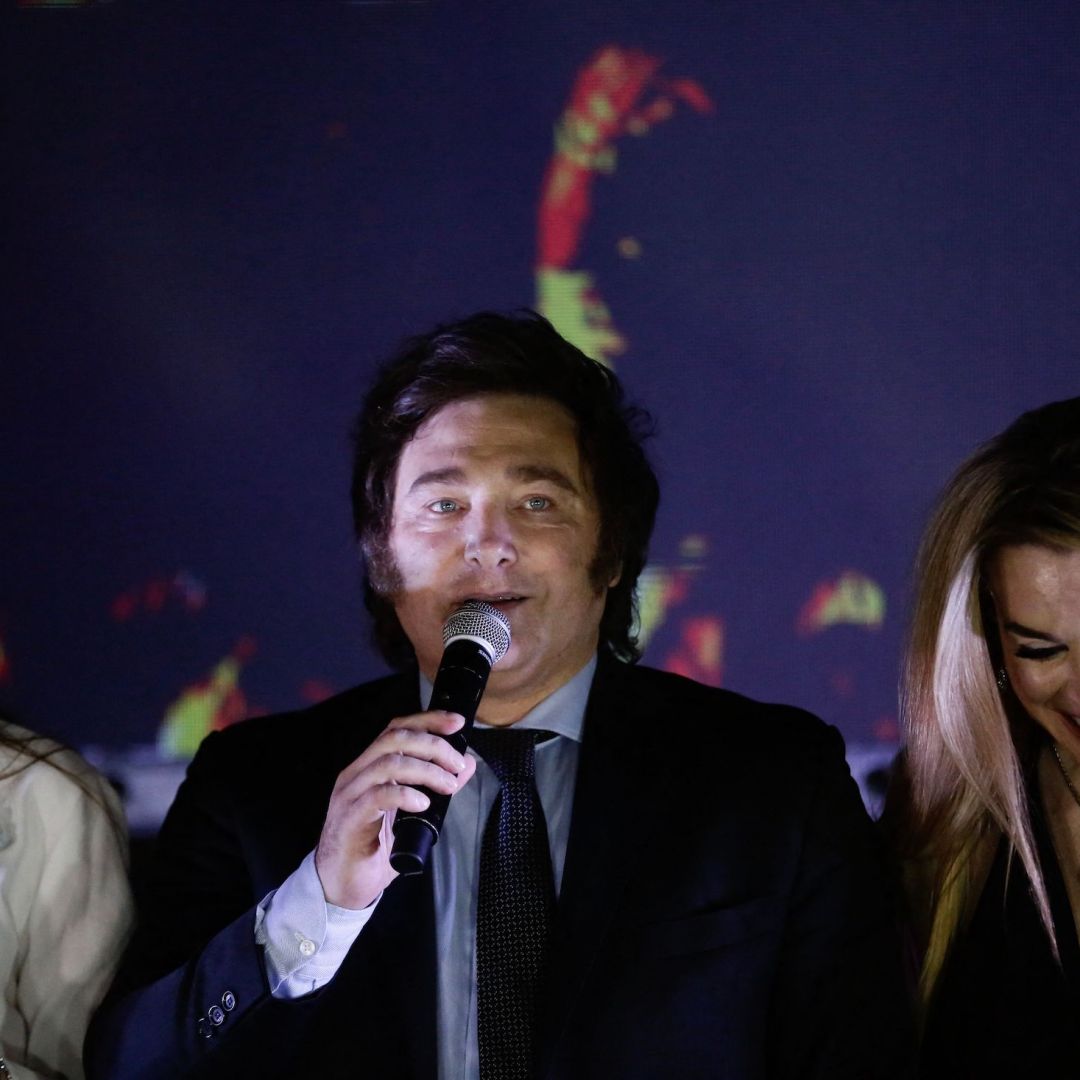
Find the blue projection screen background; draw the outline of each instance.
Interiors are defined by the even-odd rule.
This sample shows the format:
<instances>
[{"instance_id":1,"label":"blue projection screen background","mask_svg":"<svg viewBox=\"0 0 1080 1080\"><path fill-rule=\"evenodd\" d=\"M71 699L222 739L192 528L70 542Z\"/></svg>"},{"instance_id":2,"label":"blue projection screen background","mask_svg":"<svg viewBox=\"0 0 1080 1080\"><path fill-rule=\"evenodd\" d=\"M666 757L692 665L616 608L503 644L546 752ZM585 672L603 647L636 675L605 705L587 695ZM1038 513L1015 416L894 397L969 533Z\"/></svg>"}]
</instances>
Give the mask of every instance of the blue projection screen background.
<instances>
[{"instance_id":1,"label":"blue projection screen background","mask_svg":"<svg viewBox=\"0 0 1080 1080\"><path fill-rule=\"evenodd\" d=\"M892 2L480 3L25 3L4 10L8 299L3 331L4 468L0 613L0 700L22 723L73 742L125 783L134 826L151 828L202 734L244 716L297 708L383 671L368 639L348 509L348 428L374 366L409 334L482 308L538 307L587 352L613 365L654 418L664 504L640 601L647 662L760 697L801 704L841 727L853 754L886 759L896 745L896 679L915 544L934 494L960 458L1026 408L1080 392L1080 64L1080 10L1072 3Z\"/></svg>"}]
</instances>

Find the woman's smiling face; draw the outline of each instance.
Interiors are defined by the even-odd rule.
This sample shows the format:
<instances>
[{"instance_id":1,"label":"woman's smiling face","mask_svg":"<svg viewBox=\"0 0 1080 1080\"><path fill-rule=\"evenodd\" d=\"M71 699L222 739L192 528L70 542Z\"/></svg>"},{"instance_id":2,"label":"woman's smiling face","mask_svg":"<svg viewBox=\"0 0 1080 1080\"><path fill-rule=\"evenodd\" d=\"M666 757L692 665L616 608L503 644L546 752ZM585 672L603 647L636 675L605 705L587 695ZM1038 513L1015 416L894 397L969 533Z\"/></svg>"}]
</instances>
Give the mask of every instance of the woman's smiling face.
<instances>
[{"instance_id":1,"label":"woman's smiling face","mask_svg":"<svg viewBox=\"0 0 1080 1080\"><path fill-rule=\"evenodd\" d=\"M1038 545L1019 545L1002 548L991 563L990 577L1006 669L1015 695L1027 712L1075 761L1080 762L1080 549L1059 549Z\"/></svg>"}]
</instances>

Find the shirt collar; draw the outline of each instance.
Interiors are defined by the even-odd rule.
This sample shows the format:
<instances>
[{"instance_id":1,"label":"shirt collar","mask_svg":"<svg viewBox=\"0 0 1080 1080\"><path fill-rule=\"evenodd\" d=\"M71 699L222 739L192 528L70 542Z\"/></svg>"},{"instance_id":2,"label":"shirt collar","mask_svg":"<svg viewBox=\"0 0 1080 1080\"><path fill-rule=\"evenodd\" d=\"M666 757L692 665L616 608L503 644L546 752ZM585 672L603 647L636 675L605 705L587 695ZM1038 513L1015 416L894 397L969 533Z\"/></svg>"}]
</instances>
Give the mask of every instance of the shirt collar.
<instances>
[{"instance_id":1,"label":"shirt collar","mask_svg":"<svg viewBox=\"0 0 1080 1080\"><path fill-rule=\"evenodd\" d=\"M515 724L514 728L547 730L581 743L586 706L597 664L595 653L583 668L567 682L539 703ZM419 677L420 685L420 699L424 709L428 707L434 685L421 673ZM479 728L488 726L478 723Z\"/></svg>"}]
</instances>

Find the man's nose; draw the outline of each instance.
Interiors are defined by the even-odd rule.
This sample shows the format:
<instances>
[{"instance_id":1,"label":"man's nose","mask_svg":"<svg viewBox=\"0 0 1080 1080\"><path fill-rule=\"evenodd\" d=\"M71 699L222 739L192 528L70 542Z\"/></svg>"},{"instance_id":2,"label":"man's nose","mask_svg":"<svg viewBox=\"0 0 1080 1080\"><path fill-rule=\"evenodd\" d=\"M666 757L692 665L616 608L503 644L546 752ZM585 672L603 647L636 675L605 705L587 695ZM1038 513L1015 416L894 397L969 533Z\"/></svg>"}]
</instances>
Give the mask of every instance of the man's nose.
<instances>
[{"instance_id":1,"label":"man's nose","mask_svg":"<svg viewBox=\"0 0 1080 1080\"><path fill-rule=\"evenodd\" d=\"M505 510L494 507L476 507L470 517L464 552L466 561L482 569L491 569L516 562L518 555L516 538L511 520Z\"/></svg>"}]
</instances>

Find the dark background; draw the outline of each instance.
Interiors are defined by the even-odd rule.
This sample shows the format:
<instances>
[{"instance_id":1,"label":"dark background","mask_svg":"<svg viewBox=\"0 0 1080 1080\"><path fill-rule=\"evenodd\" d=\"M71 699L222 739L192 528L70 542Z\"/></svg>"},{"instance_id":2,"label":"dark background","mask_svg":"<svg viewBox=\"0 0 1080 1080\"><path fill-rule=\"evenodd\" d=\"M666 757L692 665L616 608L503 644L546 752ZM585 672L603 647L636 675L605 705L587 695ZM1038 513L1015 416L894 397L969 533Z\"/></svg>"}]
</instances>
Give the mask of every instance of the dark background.
<instances>
[{"instance_id":1,"label":"dark background","mask_svg":"<svg viewBox=\"0 0 1080 1080\"><path fill-rule=\"evenodd\" d=\"M7 298L2 333L3 492L0 519L0 699L28 725L111 755L155 741L167 711L186 688L207 691L220 661L239 654L238 682L216 719L293 708L383 671L368 643L348 509L348 429L374 365L406 335L478 309L535 305L539 193L574 83L605 45L659 58L658 80L692 79L713 105L706 112L677 99L671 119L617 141L615 171L595 177L573 269L588 270L627 346L613 365L659 423L653 448L665 493L654 549L654 580L683 583L650 637L646 661L678 667L701 620L723 632L722 658L704 676L758 697L800 703L839 725L852 746L894 744L896 676L914 546L934 494L962 457L1026 408L1079 392L1080 10L1075 3L963 2L412 3L114 3L6 5L3 40ZM881 625L853 618L800 634L796 620L811 597L851 571L883 593Z\"/></svg>"}]
</instances>

